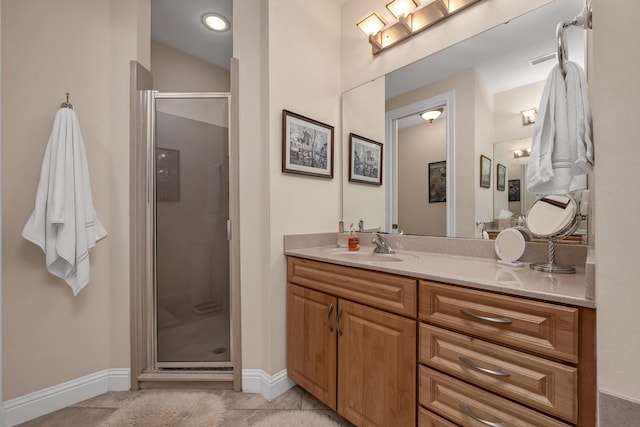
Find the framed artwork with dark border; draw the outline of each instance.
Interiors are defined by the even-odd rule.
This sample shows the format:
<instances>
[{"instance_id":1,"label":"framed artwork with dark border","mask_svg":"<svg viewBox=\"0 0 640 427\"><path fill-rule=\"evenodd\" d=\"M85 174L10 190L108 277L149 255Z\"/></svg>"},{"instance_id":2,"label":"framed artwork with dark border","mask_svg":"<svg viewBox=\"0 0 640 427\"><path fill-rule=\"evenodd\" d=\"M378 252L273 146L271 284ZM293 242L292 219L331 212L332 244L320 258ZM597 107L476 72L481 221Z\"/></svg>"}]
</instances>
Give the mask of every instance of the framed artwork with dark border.
<instances>
[{"instance_id":1,"label":"framed artwork with dark border","mask_svg":"<svg viewBox=\"0 0 640 427\"><path fill-rule=\"evenodd\" d=\"M160 202L175 202L180 201L180 151L175 149L159 148L156 148L156 200Z\"/></svg>"},{"instance_id":2,"label":"framed artwork with dark border","mask_svg":"<svg viewBox=\"0 0 640 427\"><path fill-rule=\"evenodd\" d=\"M521 200L520 197L520 186L521 180L519 179L515 179L511 180L508 180L508 201L511 202L518 202Z\"/></svg>"},{"instance_id":3,"label":"framed artwork with dark border","mask_svg":"<svg viewBox=\"0 0 640 427\"><path fill-rule=\"evenodd\" d=\"M506 181L506 166L505 166L501 164L497 164L496 175L496 189L499 191L505 191Z\"/></svg>"},{"instance_id":4,"label":"framed artwork with dark border","mask_svg":"<svg viewBox=\"0 0 640 427\"><path fill-rule=\"evenodd\" d=\"M283 109L282 122L282 172L328 178L333 178L334 140L334 127Z\"/></svg>"},{"instance_id":5,"label":"framed artwork with dark border","mask_svg":"<svg viewBox=\"0 0 640 427\"><path fill-rule=\"evenodd\" d=\"M349 135L349 181L375 185L382 185L382 170L383 148L382 144L367 138L351 133Z\"/></svg>"},{"instance_id":6,"label":"framed artwork with dark border","mask_svg":"<svg viewBox=\"0 0 640 427\"><path fill-rule=\"evenodd\" d=\"M446 202L446 161L440 161L436 162L428 163L428 203Z\"/></svg>"},{"instance_id":7,"label":"framed artwork with dark border","mask_svg":"<svg viewBox=\"0 0 640 427\"><path fill-rule=\"evenodd\" d=\"M481 154L480 159L480 187L490 188L491 178L491 159Z\"/></svg>"}]
</instances>

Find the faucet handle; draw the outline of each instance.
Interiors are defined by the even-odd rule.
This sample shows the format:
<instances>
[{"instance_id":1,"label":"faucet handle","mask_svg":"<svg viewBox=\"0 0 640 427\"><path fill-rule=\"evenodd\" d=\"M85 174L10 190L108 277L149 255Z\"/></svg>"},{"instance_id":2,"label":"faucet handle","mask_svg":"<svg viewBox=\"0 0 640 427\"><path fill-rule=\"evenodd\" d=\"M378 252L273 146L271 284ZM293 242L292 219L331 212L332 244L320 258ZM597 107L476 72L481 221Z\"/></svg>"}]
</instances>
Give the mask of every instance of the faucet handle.
<instances>
[{"instance_id":1,"label":"faucet handle","mask_svg":"<svg viewBox=\"0 0 640 427\"><path fill-rule=\"evenodd\" d=\"M376 233L377 238L380 243L386 243L386 240L382 234L378 233Z\"/></svg>"}]
</instances>

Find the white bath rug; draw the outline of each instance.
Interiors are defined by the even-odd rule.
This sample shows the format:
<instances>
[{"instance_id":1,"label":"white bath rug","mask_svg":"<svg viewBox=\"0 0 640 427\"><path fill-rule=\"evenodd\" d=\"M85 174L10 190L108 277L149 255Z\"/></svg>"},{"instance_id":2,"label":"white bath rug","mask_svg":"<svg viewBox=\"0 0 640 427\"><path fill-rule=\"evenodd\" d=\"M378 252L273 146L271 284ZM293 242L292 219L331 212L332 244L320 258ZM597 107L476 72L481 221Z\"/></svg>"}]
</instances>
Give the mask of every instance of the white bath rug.
<instances>
[{"instance_id":1,"label":"white bath rug","mask_svg":"<svg viewBox=\"0 0 640 427\"><path fill-rule=\"evenodd\" d=\"M214 427L220 425L224 417L225 407L222 399L216 394L195 392L170 392L164 391L160 393L148 392L143 394L118 409L104 421L101 427Z\"/></svg>"},{"instance_id":2,"label":"white bath rug","mask_svg":"<svg viewBox=\"0 0 640 427\"><path fill-rule=\"evenodd\" d=\"M254 424L253 427L341 427L341 425L330 418L326 415L307 410L308 411L296 410L289 411L283 411L270 415Z\"/></svg>"}]
</instances>

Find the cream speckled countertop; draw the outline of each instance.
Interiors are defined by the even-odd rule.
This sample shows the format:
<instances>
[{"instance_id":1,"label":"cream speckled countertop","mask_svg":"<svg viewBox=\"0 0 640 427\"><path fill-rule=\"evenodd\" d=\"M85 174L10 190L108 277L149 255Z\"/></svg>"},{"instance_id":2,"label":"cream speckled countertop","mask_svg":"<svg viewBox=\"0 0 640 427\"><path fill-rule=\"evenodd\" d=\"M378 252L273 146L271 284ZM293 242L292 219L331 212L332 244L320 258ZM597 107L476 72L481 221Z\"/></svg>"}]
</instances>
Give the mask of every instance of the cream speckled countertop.
<instances>
[{"instance_id":1,"label":"cream speckled countertop","mask_svg":"<svg viewBox=\"0 0 640 427\"><path fill-rule=\"evenodd\" d=\"M591 296L593 292L585 275L585 266L578 265L576 274L565 275L544 273L531 270L527 261L523 267L510 267L498 264L495 257L460 255L432 251L396 249L397 255L393 256L374 254L372 246L362 245L359 252L350 252L345 248L338 248L336 244L326 244L328 238L312 239L308 242L314 247L302 247L301 243L287 245L287 237L297 236L285 236L285 254L291 256L407 276L474 288L533 298L546 301L591 308L595 308L595 302Z\"/></svg>"}]
</instances>

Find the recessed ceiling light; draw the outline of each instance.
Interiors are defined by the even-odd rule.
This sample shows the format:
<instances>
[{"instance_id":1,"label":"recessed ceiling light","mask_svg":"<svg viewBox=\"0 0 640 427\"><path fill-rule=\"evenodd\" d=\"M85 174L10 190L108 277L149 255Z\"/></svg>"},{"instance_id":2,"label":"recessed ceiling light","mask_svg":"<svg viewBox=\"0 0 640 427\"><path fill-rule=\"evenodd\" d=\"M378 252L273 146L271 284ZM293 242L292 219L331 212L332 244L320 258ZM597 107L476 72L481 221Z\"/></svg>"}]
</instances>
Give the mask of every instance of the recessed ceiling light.
<instances>
[{"instance_id":1,"label":"recessed ceiling light","mask_svg":"<svg viewBox=\"0 0 640 427\"><path fill-rule=\"evenodd\" d=\"M229 30L229 22L225 18L218 14L212 13L208 13L202 16L202 21L205 26L210 29L216 31L221 32Z\"/></svg>"}]
</instances>

